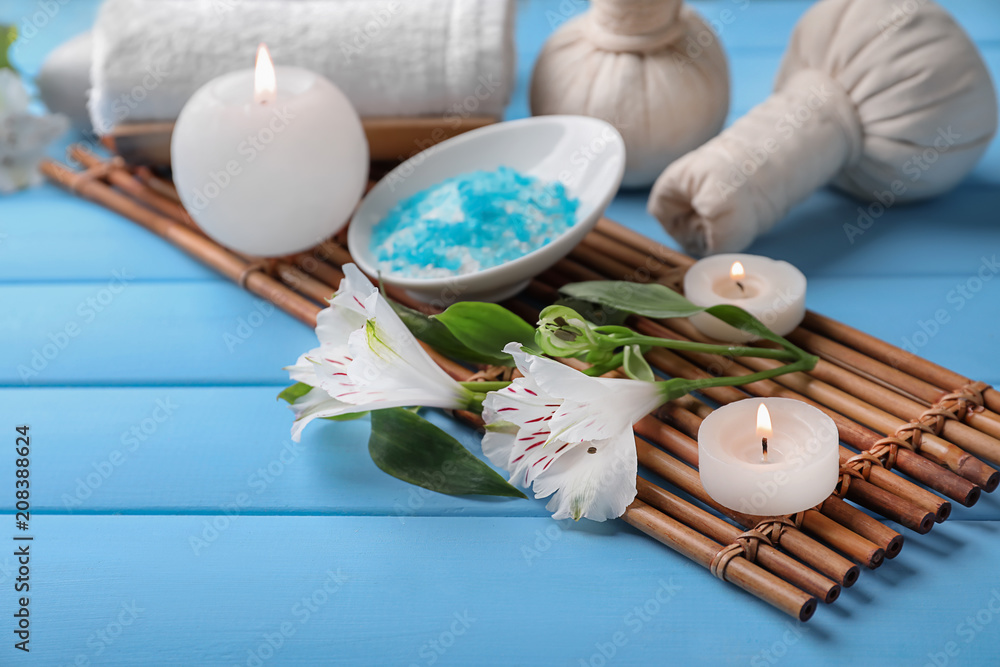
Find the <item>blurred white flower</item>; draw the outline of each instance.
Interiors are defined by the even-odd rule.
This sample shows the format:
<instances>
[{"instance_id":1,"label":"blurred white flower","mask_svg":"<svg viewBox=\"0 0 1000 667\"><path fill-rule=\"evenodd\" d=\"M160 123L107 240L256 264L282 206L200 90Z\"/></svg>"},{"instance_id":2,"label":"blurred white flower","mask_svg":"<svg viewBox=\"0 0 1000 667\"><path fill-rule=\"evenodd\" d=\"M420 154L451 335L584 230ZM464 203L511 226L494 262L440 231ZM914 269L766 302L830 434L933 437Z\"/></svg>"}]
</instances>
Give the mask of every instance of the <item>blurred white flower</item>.
<instances>
[{"instance_id":1,"label":"blurred white flower","mask_svg":"<svg viewBox=\"0 0 1000 667\"><path fill-rule=\"evenodd\" d=\"M29 111L30 97L20 77L12 69L0 68L0 193L5 194L40 183L42 179L37 170L38 163L43 158L46 147L69 127L68 118L58 114L33 115Z\"/></svg>"}]
</instances>

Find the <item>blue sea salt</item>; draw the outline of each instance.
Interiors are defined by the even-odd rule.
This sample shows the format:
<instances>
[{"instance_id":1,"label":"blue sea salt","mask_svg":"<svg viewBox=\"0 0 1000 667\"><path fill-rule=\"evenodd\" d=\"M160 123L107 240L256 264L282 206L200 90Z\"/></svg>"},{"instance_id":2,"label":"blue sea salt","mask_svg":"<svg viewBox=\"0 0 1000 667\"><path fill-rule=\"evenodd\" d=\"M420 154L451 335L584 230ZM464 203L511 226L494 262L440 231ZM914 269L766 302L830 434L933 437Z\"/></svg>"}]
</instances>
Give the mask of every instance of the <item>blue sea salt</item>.
<instances>
[{"instance_id":1,"label":"blue sea salt","mask_svg":"<svg viewBox=\"0 0 1000 667\"><path fill-rule=\"evenodd\" d=\"M449 178L400 202L372 229L371 246L379 270L399 276L423 278L459 275L499 265L522 256L547 244L567 230L576 222L577 200L568 196L562 183L544 181L501 165L496 171L476 171Z\"/></svg>"}]
</instances>

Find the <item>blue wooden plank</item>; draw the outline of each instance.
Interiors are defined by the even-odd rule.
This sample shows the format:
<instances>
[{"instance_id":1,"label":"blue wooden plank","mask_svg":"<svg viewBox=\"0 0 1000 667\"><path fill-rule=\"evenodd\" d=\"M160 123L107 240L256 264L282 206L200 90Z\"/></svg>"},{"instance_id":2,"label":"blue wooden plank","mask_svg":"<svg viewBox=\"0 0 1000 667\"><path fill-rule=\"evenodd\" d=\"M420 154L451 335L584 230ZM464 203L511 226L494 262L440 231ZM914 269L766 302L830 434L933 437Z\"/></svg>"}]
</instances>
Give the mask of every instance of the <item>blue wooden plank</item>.
<instances>
[{"instance_id":1,"label":"blue wooden plank","mask_svg":"<svg viewBox=\"0 0 1000 667\"><path fill-rule=\"evenodd\" d=\"M291 413L276 397L279 387L134 387L116 388L0 389L0 425L29 424L34 444L32 462L37 480L31 489L34 510L51 513L219 513L223 507L236 514L344 514L406 517L435 515L548 517L542 501L448 496L410 485L381 472L370 459L366 445L370 426L368 418L347 422L317 421L306 430L300 443L290 441ZM454 434L469 450L481 456L480 435L435 411L426 416ZM14 479L14 458L0 458L0 477ZM14 510L12 495L0 498L0 508Z\"/></svg>"},{"instance_id":2,"label":"blue wooden plank","mask_svg":"<svg viewBox=\"0 0 1000 667\"><path fill-rule=\"evenodd\" d=\"M10 308L0 321L0 338L7 344L2 353L4 383L20 385L83 384L285 384L288 376L281 369L315 344L314 332L280 311L228 282L142 283L131 280L132 263L127 261L107 271L105 280L96 283L0 285L0 301Z\"/></svg>"},{"instance_id":3,"label":"blue wooden plank","mask_svg":"<svg viewBox=\"0 0 1000 667\"><path fill-rule=\"evenodd\" d=\"M314 344L314 332L232 284L216 282L148 283L118 281L111 271L105 281L96 283L0 285L0 301L7 309L0 319L0 384L12 386L158 384L282 384L288 378L281 369ZM907 275L890 278L811 277L808 303L814 310L863 328L895 344L911 344L921 354L961 373L1000 378L1000 358L982 351L993 349L997 340L996 321L1000 299L1000 279L994 280L993 250L971 247L964 255L965 273L957 276L928 277ZM932 334L922 334L921 323L936 318L943 322ZM810 274L811 265L792 255L791 260ZM125 263L115 270L126 277L132 265Z\"/></svg>"},{"instance_id":4,"label":"blue wooden plank","mask_svg":"<svg viewBox=\"0 0 1000 667\"><path fill-rule=\"evenodd\" d=\"M157 387L153 388L57 388L0 390L0 425L30 424L35 445L32 463L37 474L32 497L33 510L43 513L210 514L226 510L236 514L382 515L405 519L416 516L546 516L544 501L445 496L420 489L390 477L375 467L367 454L368 420L314 423L306 431L300 444L289 439L290 412L275 400L276 387ZM430 412L428 418L451 431L469 450L481 457L480 437L470 429L455 424L440 413ZM1000 498L986 495L974 509L956 508L954 518L1000 520ZM14 478L13 458L0 458L0 478ZM0 497L0 509L13 510L14 497Z\"/></svg>"},{"instance_id":5,"label":"blue wooden plank","mask_svg":"<svg viewBox=\"0 0 1000 667\"><path fill-rule=\"evenodd\" d=\"M953 652L952 664L990 664L1000 637L1000 594L994 568L1000 525L989 522L948 522L848 590L834 606L820 609L810 624L798 624L620 523L560 525L544 519L424 518L402 524L390 518L242 517L234 521L219 517L40 516L34 520L30 603L33 632L30 657L5 648L4 665L73 664L78 656L98 665L254 665L253 654L264 664L622 665L769 665L787 657L789 664L925 664L937 653ZM219 522L215 539L195 555L191 542L207 522ZM864 619L878 619L876 633ZM278 648L268 651L268 636Z\"/></svg>"},{"instance_id":6,"label":"blue wooden plank","mask_svg":"<svg viewBox=\"0 0 1000 667\"><path fill-rule=\"evenodd\" d=\"M71 281L103 279L113 269L129 265L131 274L138 280L185 279L214 280L219 275L139 226L104 208L84 201L51 184L39 188L15 194L0 200L0 281Z\"/></svg>"},{"instance_id":7,"label":"blue wooden plank","mask_svg":"<svg viewBox=\"0 0 1000 667\"><path fill-rule=\"evenodd\" d=\"M60 499L125 445L121 437L133 427L154 429L69 516L36 515L32 660L4 647L1 664L254 664L253 652L263 664L614 664L912 664L986 664L995 660L1000 594L994 572L999 524L983 520L1000 516L1000 499L989 496L922 538L910 535L902 557L871 574L803 628L620 524L554 524L537 501L485 501L420 494L374 469L364 451L367 423L316 425L305 436L303 450L258 494L249 476L279 458L287 440L288 413L273 400L282 365L311 344L312 333L281 313L263 318L244 343L225 345L254 311L256 301L156 239L99 209L47 188L0 201L0 366L0 424L29 417L44 449L35 450L36 499L45 511L69 513ZM810 306L897 343L908 340L925 356L991 382L1000 380L994 348L998 282L986 282L958 308L960 294L1000 244L989 216L995 208L1000 152L995 142L970 182L947 198L919 207L893 208L851 245L842 227L857 218L856 203L821 192L752 249L796 262L810 275ZM721 34L734 67L734 114L765 96L789 31L808 3L754 0ZM549 27L544 11L581 10L583 2L519 3L519 83L510 114L526 113L526 73ZM97 0L63 3L50 27L34 36L18 62L31 74L50 47L86 26ZM981 43L1000 39L997 3L981 0L945 3ZM24 388L16 370L72 323L81 329L28 383L42 385L124 385L105 388ZM619 196L609 215L664 240L640 193ZM90 321L86 298L101 299L116 268L135 277ZM303 623L303 598L322 592L330 570L347 578ZM36 12L44 3L21 0L0 5L0 19ZM153 427L156 398L173 397L177 413ZM265 643L287 620L294 632L272 656ZM710 18L737 3L720 0L696 4ZM220 515L244 492L254 495L237 517ZM0 556L0 585L11 585L12 557ZM991 42L984 50L994 74L1000 69L1000 49ZM456 617L467 611L473 620L461 635L450 634ZM663 578L680 589L663 605ZM476 436L450 426L475 451ZM403 521L392 514L412 503L418 506ZM344 513L382 516L257 516ZM263 385L244 387L186 387L182 384ZM935 330L931 323L942 309L947 320ZM91 516L120 512L142 516Z\"/></svg>"}]
</instances>

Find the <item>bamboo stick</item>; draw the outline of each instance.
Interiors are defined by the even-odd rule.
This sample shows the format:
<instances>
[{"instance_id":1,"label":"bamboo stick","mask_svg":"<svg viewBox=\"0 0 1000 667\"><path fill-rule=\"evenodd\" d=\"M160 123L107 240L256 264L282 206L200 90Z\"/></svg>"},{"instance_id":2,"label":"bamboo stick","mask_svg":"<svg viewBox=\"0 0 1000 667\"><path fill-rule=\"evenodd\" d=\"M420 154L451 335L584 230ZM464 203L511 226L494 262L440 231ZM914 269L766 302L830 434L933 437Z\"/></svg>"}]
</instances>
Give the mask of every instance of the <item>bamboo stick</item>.
<instances>
[{"instance_id":1,"label":"bamboo stick","mask_svg":"<svg viewBox=\"0 0 1000 667\"><path fill-rule=\"evenodd\" d=\"M802 525L803 529L821 539L828 545L867 567L874 568L882 564L885 549L851 527L840 524L824 514L822 510L812 508L804 512ZM647 418L635 423L635 432L642 437L654 443L695 470L698 465L698 448L695 440L673 427L653 418ZM723 512L732 517L741 516L750 517L751 526L760 521L759 517L727 508ZM711 498L701 487L700 478L695 474L699 491L696 497L704 502L708 502ZM640 460L645 465L650 466L654 463ZM717 507L721 506L713 501L713 505ZM686 491L693 494L689 489L685 488ZM672 478L670 483L676 483Z\"/></svg>"},{"instance_id":2,"label":"bamboo stick","mask_svg":"<svg viewBox=\"0 0 1000 667\"><path fill-rule=\"evenodd\" d=\"M180 198L176 188L172 182L158 177L149 167L141 166L135 169L136 177L156 192L177 202L180 203Z\"/></svg>"},{"instance_id":3,"label":"bamboo stick","mask_svg":"<svg viewBox=\"0 0 1000 667\"><path fill-rule=\"evenodd\" d=\"M925 421L919 417L927 408L914 400L825 360L821 358L809 375L838 388L901 419ZM981 459L995 463L1000 462L1000 440L961 421L939 416L940 426L936 430L944 438Z\"/></svg>"},{"instance_id":4,"label":"bamboo stick","mask_svg":"<svg viewBox=\"0 0 1000 667\"><path fill-rule=\"evenodd\" d=\"M890 551L893 557L899 553L903 543L902 536L837 498L830 498L832 513L841 517L843 525L847 522L865 528L885 542L884 546L872 542L867 536L854 534L827 517L806 515L806 523L811 531L835 547L847 553L869 567L877 567L884 559L886 550ZM670 436L665 438L658 428L649 426L654 423L664 427L650 416L633 425L636 432L670 450ZM520 302L509 304L518 315L527 320L537 319L538 311ZM569 359L565 363L580 370L586 365L576 360ZM692 466L697 467L697 448L695 444L691 460L686 459ZM741 514L749 523L747 527L755 525L760 519ZM649 465L642 457L645 450L639 446L640 464ZM925 520L925 533L932 523L928 516ZM539 282L533 289L546 289ZM682 453L689 454L691 450L687 449ZM836 508L832 503L841 503ZM724 507L722 512L730 512ZM546 296L552 296L550 291Z\"/></svg>"},{"instance_id":5,"label":"bamboo stick","mask_svg":"<svg viewBox=\"0 0 1000 667\"><path fill-rule=\"evenodd\" d=\"M678 501L670 504L671 517L636 498L621 517L622 520L690 559L709 569L724 545L732 544L734 536L705 518L716 519L706 512L637 476L635 485L644 489L648 497L663 501L673 497ZM825 602L832 602L841 594L839 585L778 551L771 553L763 546L758 549L757 559L764 552L761 564L774 568L774 575L742 557L735 557L723 572L723 579L738 586L775 607L804 621L812 617L816 607L815 595L799 588L796 582L817 591ZM468 379L469 373L465 368L433 351L432 355L454 379ZM852 586L858 579L857 567L844 560L848 567L843 576L844 586ZM478 429L483 426L482 418L475 413L459 412L459 416ZM808 539L797 539L797 531L787 529L784 540L793 544L806 543ZM815 552L822 554L826 547L813 543ZM840 557L828 551L828 559L835 563ZM716 520L740 534L738 530L720 519ZM636 437L637 447L648 444ZM729 570L735 565L739 570ZM786 575L779 579L778 573ZM757 524L749 523L747 528Z\"/></svg>"},{"instance_id":6,"label":"bamboo stick","mask_svg":"<svg viewBox=\"0 0 1000 667\"><path fill-rule=\"evenodd\" d=\"M642 478L637 478L637 495L639 499L721 544L732 544L743 532L739 528L655 485ZM836 600L842 587L769 544L760 544L753 562L800 589L829 604Z\"/></svg>"},{"instance_id":7,"label":"bamboo stick","mask_svg":"<svg viewBox=\"0 0 1000 667\"><path fill-rule=\"evenodd\" d=\"M972 506L979 500L980 487L916 453L899 447L895 464L896 468L925 485L966 506ZM743 386L743 390L754 395L791 398L808 403L821 410L835 420L843 440L860 451L870 451L883 436L845 417L835 410L818 403L771 380L765 380ZM942 522L950 515L951 509L940 497L884 469L873 466L870 470L869 481L915 504L935 513L937 520ZM683 356L707 371L711 371L714 360L707 355L688 353ZM737 375L747 375L754 371L734 362L729 362L726 367L726 373ZM651 330L659 331L658 325Z\"/></svg>"},{"instance_id":8,"label":"bamboo stick","mask_svg":"<svg viewBox=\"0 0 1000 667\"><path fill-rule=\"evenodd\" d=\"M777 377L777 382L882 432L893 433L909 425L890 414L860 401L851 395L830 385L804 375L790 374ZM947 440L929 433L924 433L920 440L919 453L931 460L944 466L981 487L988 492L995 490L1000 480L1000 473ZM752 370L761 370L773 366L750 358L744 360L744 365Z\"/></svg>"},{"instance_id":9,"label":"bamboo stick","mask_svg":"<svg viewBox=\"0 0 1000 667\"><path fill-rule=\"evenodd\" d=\"M859 330L810 311L806 315L802 325L815 332L849 346L875 359L880 359L891 366L940 388L950 391L971 384L971 380L928 360L889 344ZM986 406L994 413L1000 412L1000 392L990 386L983 391L983 396Z\"/></svg>"},{"instance_id":10,"label":"bamboo stick","mask_svg":"<svg viewBox=\"0 0 1000 667\"><path fill-rule=\"evenodd\" d=\"M862 483L848 490L849 497L919 532L927 532L930 528L926 514L915 510L922 507L934 513L933 519L942 521L950 514L951 508L945 501L887 471L869 473L869 479L874 475L873 483L895 494L900 491L904 496L902 503ZM672 375L695 378L708 377L710 373L686 363L678 356L663 350L652 350L648 357L653 363ZM834 411L817 406L829 414L837 424L842 437L856 439L861 435L856 424ZM684 338L645 318L635 318L637 329L642 333L664 337ZM573 278L589 280L598 279L600 275L569 260L564 260L556 268L574 273ZM722 387L702 391L717 400L729 402L744 396L738 389ZM755 383L744 389L763 395L774 395L773 391L761 390L776 386L772 380ZM704 363L707 370L719 360L709 355L695 353L683 353L686 358L711 360ZM966 502L978 500L978 493L965 488L955 496ZM738 364L727 360L726 372L735 375L749 374ZM925 466L910 466L923 473L931 473ZM676 325L690 327L686 320L677 320ZM548 280L562 280L546 273ZM804 398L792 394L790 398ZM936 465L933 470L941 470ZM842 456L843 461L850 457Z\"/></svg>"},{"instance_id":11,"label":"bamboo stick","mask_svg":"<svg viewBox=\"0 0 1000 667\"><path fill-rule=\"evenodd\" d=\"M902 392L928 406L938 404L947 394L940 389L921 379L903 372L896 368L807 329L800 327L787 336L791 341L828 361L858 374L885 387ZM1000 438L1000 415L985 409L969 409L964 416L965 423L995 438Z\"/></svg>"},{"instance_id":12,"label":"bamboo stick","mask_svg":"<svg viewBox=\"0 0 1000 667\"><path fill-rule=\"evenodd\" d=\"M820 507L821 511L839 523L848 527L885 549L887 558L894 558L899 554L904 542L903 536L894 530L835 496L831 496ZM695 440L702 420L711 412L712 408L693 396L688 396L661 407L657 414L658 418Z\"/></svg>"},{"instance_id":13,"label":"bamboo stick","mask_svg":"<svg viewBox=\"0 0 1000 667\"><path fill-rule=\"evenodd\" d=\"M830 498L831 512L869 534L862 536L863 542L852 541L848 536L846 543L838 542L838 538L844 537L842 528L824 517L810 517L810 527L821 536L870 567L875 567L882 562L886 549L894 558L899 552L903 543L902 536L837 498ZM868 504L876 511L881 509L902 523L912 525L915 530L927 532L933 524L933 516L926 512L918 513L919 517L914 524L905 514L893 513L895 498L876 489L870 488L863 482L850 491L852 497ZM664 442L656 428L649 428L653 418L648 417L635 425L636 432L664 447ZM528 320L537 318L537 311L528 307L520 307L518 314ZM684 459L697 468L697 448L695 444L692 459ZM567 359L568 364L575 367L582 363ZM950 511L950 506L945 501L941 501L945 510ZM870 536L874 536L884 544L873 543ZM540 284L535 286L536 290L545 287ZM520 305L510 304L515 307Z\"/></svg>"},{"instance_id":14,"label":"bamboo stick","mask_svg":"<svg viewBox=\"0 0 1000 667\"><path fill-rule=\"evenodd\" d=\"M782 549L843 586L850 587L857 581L860 571L858 567L835 551L804 533L808 521L811 528L827 529L821 514L807 511L803 516L802 529L791 526L784 529L777 538L772 535L772 541ZM639 463L677 488L748 529L754 528L760 524L761 518L739 513L720 505L709 497L701 485L697 472L679 459L638 437L636 441ZM882 564L878 554L872 554L870 561ZM848 530L840 526L841 531Z\"/></svg>"},{"instance_id":15,"label":"bamboo stick","mask_svg":"<svg viewBox=\"0 0 1000 667\"><path fill-rule=\"evenodd\" d=\"M274 303L313 328L320 307L260 271L253 271L246 260L218 246L202 235L178 221L159 214L122 195L96 179L85 177L53 161L43 161L41 171L53 181L132 220L174 244L236 282L242 282L248 290ZM724 572L724 578L801 620L806 620L815 612L816 599L741 558L734 558ZM708 568L722 546L695 531L637 501L624 515L625 520ZM281 276L287 279L293 275L286 272Z\"/></svg>"},{"instance_id":16,"label":"bamboo stick","mask_svg":"<svg viewBox=\"0 0 1000 667\"><path fill-rule=\"evenodd\" d=\"M704 567L708 569L723 546L680 522L656 510L640 500L634 500L621 519L629 524ZM725 580L762 599L784 612L802 621L807 621L814 614L817 604L815 598L741 557L736 557L731 561L724 574Z\"/></svg>"},{"instance_id":17,"label":"bamboo stick","mask_svg":"<svg viewBox=\"0 0 1000 667\"><path fill-rule=\"evenodd\" d=\"M949 498L966 506L972 506L978 501L981 491L980 487L962 477L910 450L899 447L895 466L902 472ZM748 385L756 395L794 398L809 403L828 414L836 422L842 439L861 451L871 450L883 436L828 408L769 380ZM541 279L532 282L527 290L536 298L548 302L558 299L557 290L545 283L561 285L569 281L563 274L551 270L542 274ZM739 375L750 374L749 370L730 360L726 360L726 369L716 369L718 360L708 355L688 354L693 360L708 359L702 363L705 369ZM577 280L600 279L599 275L573 262L565 262L556 267L560 270L565 270ZM636 328L646 334L673 337L679 337L676 333L663 333L667 331L662 325L643 318L636 318ZM875 482L894 492L898 491L896 480L875 472ZM938 520L944 520L950 513L950 506L937 505L936 515ZM933 509L920 495L910 493L906 497L917 504Z\"/></svg>"},{"instance_id":18,"label":"bamboo stick","mask_svg":"<svg viewBox=\"0 0 1000 667\"><path fill-rule=\"evenodd\" d=\"M875 485L918 507L933 513L937 522L943 522L951 513L950 503L931 492L896 475L886 468L873 465L867 470L866 479ZM745 392L760 396L790 398L803 401L821 410L833 418L843 439L853 438L856 425L838 413L782 386L773 380L763 380L747 385L735 392L722 390L712 393L716 400L729 402L743 398ZM680 361L658 352L652 355L667 370L702 377L711 376L709 370L714 360L708 355L689 353L679 355L700 367L701 373L695 372ZM750 369L733 362L727 365L726 372L739 376L751 373ZM850 450L841 446L841 462L844 466L855 454ZM861 446L862 452L869 447Z\"/></svg>"},{"instance_id":19,"label":"bamboo stick","mask_svg":"<svg viewBox=\"0 0 1000 667\"><path fill-rule=\"evenodd\" d=\"M856 525L873 529L869 531L885 541L884 547L874 543L865 536L857 535L823 515L813 516L807 513L805 523L810 531L870 567L878 567L882 562L888 549L894 558L899 552L903 543L902 536L837 498L829 498L833 513ZM661 437L663 425L649 416L633 426L636 432L664 447L670 448L670 437ZM519 302L509 304L519 316L529 321L537 318L538 310ZM759 517L739 514L748 523L746 527L751 527L760 521ZM646 450L637 444L641 464L650 464L643 457ZM570 359L566 363L581 370L585 363ZM690 464L697 468L697 448L695 444ZM856 572L848 571L844 576L857 578ZM928 518L925 522L927 530L933 522ZM539 283L534 286L536 290L545 287ZM683 454L689 454L692 449L686 448ZM649 427L655 423L661 428ZM727 508L722 508L722 512L730 512ZM833 507L833 503L839 503L839 506Z\"/></svg>"},{"instance_id":20,"label":"bamboo stick","mask_svg":"<svg viewBox=\"0 0 1000 667\"><path fill-rule=\"evenodd\" d=\"M895 558L901 551L904 541L901 534L835 496L831 496L820 505L820 511L835 521L864 537L884 549L886 558ZM662 406L656 416L693 440L697 440L697 432L704 417L711 412L711 408L691 395Z\"/></svg>"},{"instance_id":21,"label":"bamboo stick","mask_svg":"<svg viewBox=\"0 0 1000 667\"><path fill-rule=\"evenodd\" d=\"M971 380L936 364L847 325L808 310L802 326L831 340L836 341L867 356L874 361L882 360L894 369L939 388L942 392L955 390L970 384ZM663 268L688 268L695 260L677 251L670 249L610 220L601 219L596 226L595 231L612 243L601 244L602 251L617 258L625 263L643 267L661 277ZM983 391L983 398L992 415L1000 416L1000 392L990 386ZM656 263L649 265L650 258Z\"/></svg>"},{"instance_id":22,"label":"bamboo stick","mask_svg":"<svg viewBox=\"0 0 1000 667\"><path fill-rule=\"evenodd\" d=\"M909 425L897 421L897 417L835 388L801 373L781 375L776 380L780 383L791 388L876 430L890 434ZM922 434L920 453L935 462L941 464L990 492L996 489L1000 481L1000 473L951 443L931 433ZM572 252L572 259L564 259L556 265L556 271L564 273L574 280L593 280L626 273L630 271L610 256L582 245ZM673 328L679 328L685 339L707 342L706 338L685 320L677 320L666 324ZM745 358L743 364L755 370L776 367L780 362L760 364L765 359ZM604 275L577 263L574 259L579 259L601 269Z\"/></svg>"}]
</instances>

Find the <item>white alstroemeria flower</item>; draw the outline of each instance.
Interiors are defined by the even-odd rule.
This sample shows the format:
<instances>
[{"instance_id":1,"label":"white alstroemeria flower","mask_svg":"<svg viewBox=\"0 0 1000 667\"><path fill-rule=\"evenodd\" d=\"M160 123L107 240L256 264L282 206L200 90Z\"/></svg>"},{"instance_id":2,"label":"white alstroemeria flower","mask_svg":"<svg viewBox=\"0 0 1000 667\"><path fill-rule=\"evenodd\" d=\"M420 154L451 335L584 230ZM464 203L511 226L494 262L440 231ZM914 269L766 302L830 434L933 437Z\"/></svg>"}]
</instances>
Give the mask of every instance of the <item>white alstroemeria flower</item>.
<instances>
[{"instance_id":1,"label":"white alstroemeria flower","mask_svg":"<svg viewBox=\"0 0 1000 667\"><path fill-rule=\"evenodd\" d=\"M513 356L523 376L504 389L489 393L485 399L483 416L487 431L482 444L484 453L494 463L510 472L510 482L525 488L533 485L536 499L553 495L547 506L554 519L583 518L600 521L620 516L635 497L637 464L632 424L660 405L665 398L658 384L633 380L590 377L553 360L524 353L518 343L509 343L504 350Z\"/></svg>"},{"instance_id":2,"label":"white alstroemeria flower","mask_svg":"<svg viewBox=\"0 0 1000 667\"><path fill-rule=\"evenodd\" d=\"M297 442L305 425L314 419L392 407L419 406L458 409L469 408L473 393L448 376L428 355L389 304L354 264L343 266L345 277L329 306L318 314L316 331L321 346L301 356L295 365L286 368L292 380L310 385L314 388L291 405L296 417L291 434Z\"/></svg>"}]
</instances>

